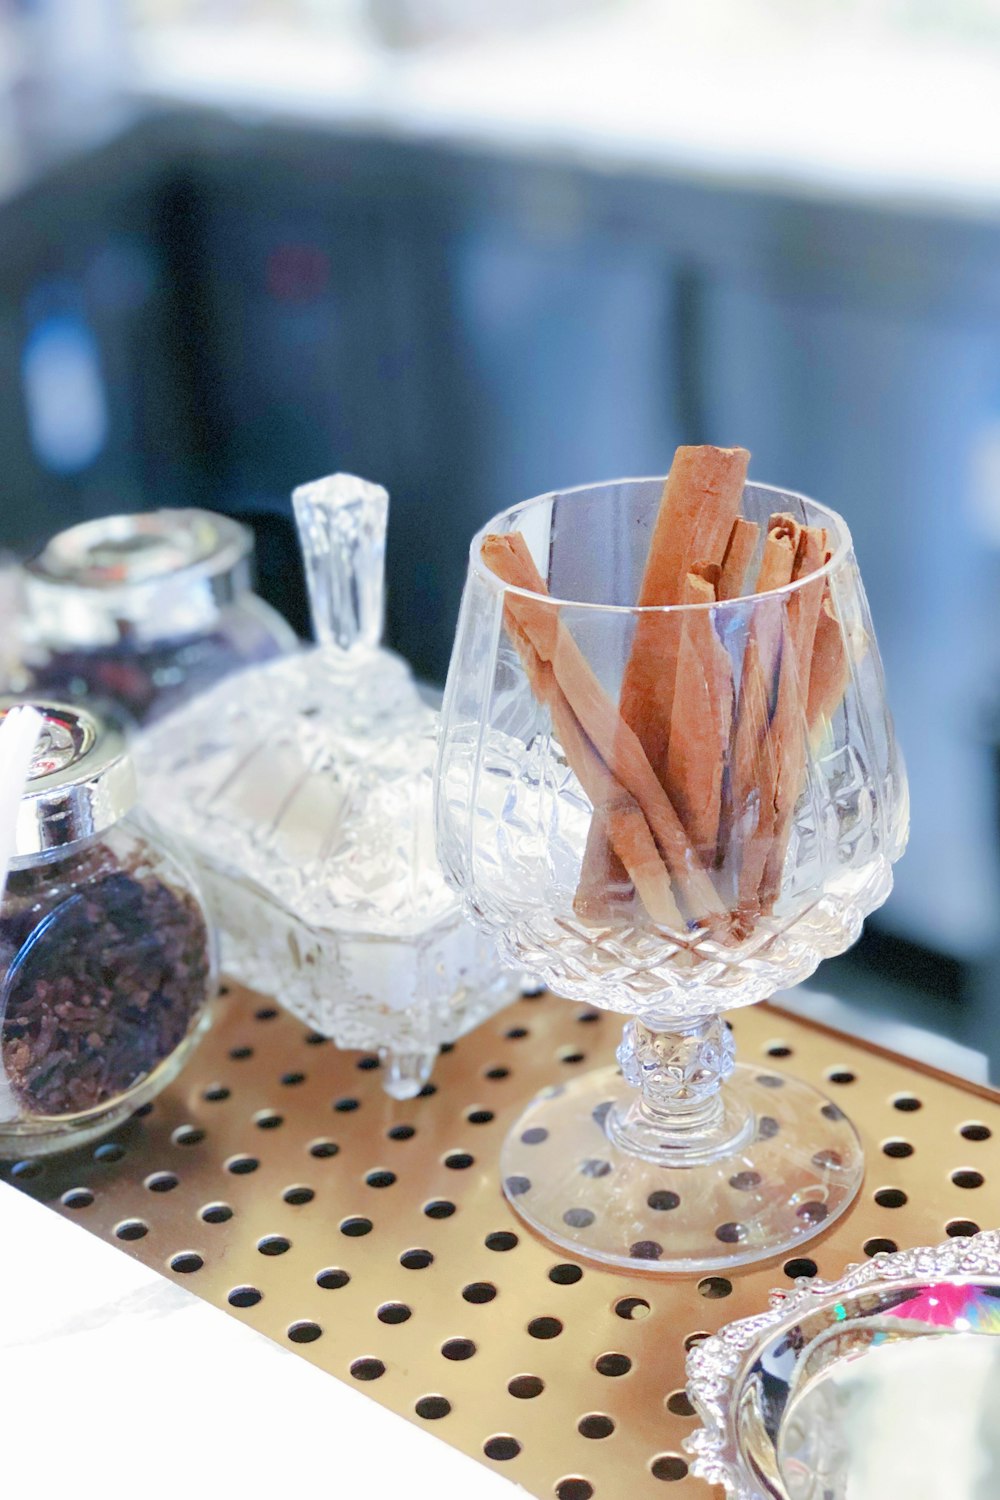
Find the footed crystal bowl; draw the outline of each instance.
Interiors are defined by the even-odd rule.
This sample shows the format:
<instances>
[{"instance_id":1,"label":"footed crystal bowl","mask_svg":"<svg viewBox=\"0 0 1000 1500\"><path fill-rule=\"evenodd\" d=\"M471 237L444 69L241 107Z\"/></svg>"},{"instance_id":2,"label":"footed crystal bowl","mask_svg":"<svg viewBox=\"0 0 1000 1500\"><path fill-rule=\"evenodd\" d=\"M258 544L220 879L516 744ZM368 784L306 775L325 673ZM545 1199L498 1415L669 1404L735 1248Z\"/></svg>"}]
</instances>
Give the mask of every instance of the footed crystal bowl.
<instances>
[{"instance_id":1,"label":"footed crystal bowl","mask_svg":"<svg viewBox=\"0 0 1000 1500\"><path fill-rule=\"evenodd\" d=\"M452 1040L514 997L519 980L500 965L493 942L467 922L437 863L433 829L433 784L437 715L424 701L405 662L380 646L386 492L349 476L336 476L295 492L319 647L232 678L149 731L139 748L145 799L168 818L196 859L210 906L221 930L223 967L249 986L275 995L303 1020L344 1047L378 1050L385 1088L397 1098L413 1097L428 1079L441 1043Z\"/></svg>"}]
</instances>

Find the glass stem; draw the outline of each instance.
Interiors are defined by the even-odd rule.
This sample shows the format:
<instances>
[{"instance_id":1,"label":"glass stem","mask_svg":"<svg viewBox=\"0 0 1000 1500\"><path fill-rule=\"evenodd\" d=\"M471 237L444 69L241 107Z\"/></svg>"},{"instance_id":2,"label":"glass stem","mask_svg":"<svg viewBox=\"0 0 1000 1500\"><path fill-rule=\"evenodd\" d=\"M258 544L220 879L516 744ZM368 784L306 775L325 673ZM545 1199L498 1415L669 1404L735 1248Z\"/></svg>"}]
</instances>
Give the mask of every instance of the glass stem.
<instances>
[{"instance_id":1,"label":"glass stem","mask_svg":"<svg viewBox=\"0 0 1000 1500\"><path fill-rule=\"evenodd\" d=\"M722 1085L735 1066L735 1046L725 1022L718 1015L665 1023L662 1029L634 1019L627 1024L617 1055L624 1077L639 1093L628 1106L611 1109L605 1122L608 1136L618 1148L646 1159L676 1166L699 1164L739 1148L742 1139L750 1140L754 1127L753 1115L729 1098Z\"/></svg>"}]
</instances>

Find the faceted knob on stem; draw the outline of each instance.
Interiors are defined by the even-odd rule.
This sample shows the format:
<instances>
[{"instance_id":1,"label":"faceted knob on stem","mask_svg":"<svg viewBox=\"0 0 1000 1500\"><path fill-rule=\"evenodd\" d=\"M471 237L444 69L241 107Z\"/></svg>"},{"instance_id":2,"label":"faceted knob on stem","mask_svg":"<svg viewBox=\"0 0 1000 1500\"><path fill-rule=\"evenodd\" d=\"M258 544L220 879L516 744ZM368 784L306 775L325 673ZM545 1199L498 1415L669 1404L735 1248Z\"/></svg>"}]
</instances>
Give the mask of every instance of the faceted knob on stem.
<instances>
[{"instance_id":1,"label":"faceted knob on stem","mask_svg":"<svg viewBox=\"0 0 1000 1500\"><path fill-rule=\"evenodd\" d=\"M388 497L385 488L352 475L337 473L296 488L292 497L304 561L314 632L319 645L335 645L345 651L357 646L376 648L382 637L384 602L384 568Z\"/></svg>"},{"instance_id":2,"label":"faceted knob on stem","mask_svg":"<svg viewBox=\"0 0 1000 1500\"><path fill-rule=\"evenodd\" d=\"M636 1019L627 1024L617 1055L625 1080L639 1092L628 1108L611 1110L605 1123L608 1134L620 1149L654 1160L693 1164L733 1150L735 1141L751 1132L752 1118L725 1097L722 1086L735 1067L735 1047L730 1033L720 1016L706 1016L678 1023L667 1030L654 1030Z\"/></svg>"}]
</instances>

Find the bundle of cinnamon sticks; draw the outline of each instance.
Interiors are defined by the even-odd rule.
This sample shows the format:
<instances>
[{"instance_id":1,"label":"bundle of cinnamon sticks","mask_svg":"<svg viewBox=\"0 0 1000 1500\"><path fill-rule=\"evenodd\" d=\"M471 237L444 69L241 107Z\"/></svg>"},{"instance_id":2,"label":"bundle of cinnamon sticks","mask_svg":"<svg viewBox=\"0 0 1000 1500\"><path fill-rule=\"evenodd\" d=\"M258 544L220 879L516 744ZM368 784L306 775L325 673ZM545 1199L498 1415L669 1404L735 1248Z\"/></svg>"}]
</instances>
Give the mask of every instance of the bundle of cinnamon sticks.
<instances>
[{"instance_id":1,"label":"bundle of cinnamon sticks","mask_svg":"<svg viewBox=\"0 0 1000 1500\"><path fill-rule=\"evenodd\" d=\"M556 738L594 808L574 906L582 918L604 923L639 901L653 921L676 931L707 926L725 940L744 937L778 899L795 806L805 784L809 740L828 720L842 698L848 679L848 648L821 568L830 556L825 532L780 513L771 516L761 543L760 527L739 514L749 457L746 449L679 447L662 494L639 593L639 606L702 605L706 608L639 612L618 704L607 694L553 603L521 534L487 535L482 560L504 582L526 592L506 595L503 618L534 694L549 710ZM742 614L738 674L719 629L724 612L711 607L760 594ZM751 588L746 584L759 553Z\"/></svg>"}]
</instances>

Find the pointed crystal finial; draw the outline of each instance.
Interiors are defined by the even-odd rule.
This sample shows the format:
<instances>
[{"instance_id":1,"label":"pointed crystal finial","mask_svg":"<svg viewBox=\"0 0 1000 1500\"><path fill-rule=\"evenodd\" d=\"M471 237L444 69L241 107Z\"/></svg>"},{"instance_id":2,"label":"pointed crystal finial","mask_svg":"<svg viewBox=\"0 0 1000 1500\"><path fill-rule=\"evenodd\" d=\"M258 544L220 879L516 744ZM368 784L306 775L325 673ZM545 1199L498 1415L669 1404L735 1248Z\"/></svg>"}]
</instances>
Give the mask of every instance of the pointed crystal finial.
<instances>
[{"instance_id":1,"label":"pointed crystal finial","mask_svg":"<svg viewBox=\"0 0 1000 1500\"><path fill-rule=\"evenodd\" d=\"M356 645L377 648L382 636L384 600L384 566L388 497L385 488L349 474L337 473L296 488L292 496L304 562L316 642L347 650Z\"/></svg>"}]
</instances>

